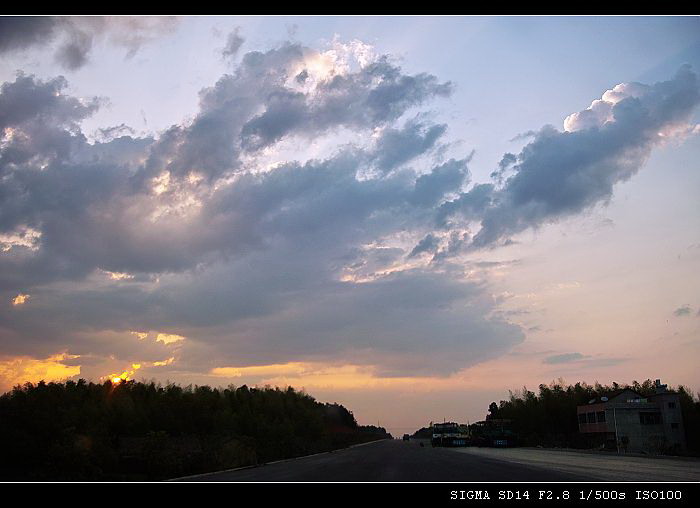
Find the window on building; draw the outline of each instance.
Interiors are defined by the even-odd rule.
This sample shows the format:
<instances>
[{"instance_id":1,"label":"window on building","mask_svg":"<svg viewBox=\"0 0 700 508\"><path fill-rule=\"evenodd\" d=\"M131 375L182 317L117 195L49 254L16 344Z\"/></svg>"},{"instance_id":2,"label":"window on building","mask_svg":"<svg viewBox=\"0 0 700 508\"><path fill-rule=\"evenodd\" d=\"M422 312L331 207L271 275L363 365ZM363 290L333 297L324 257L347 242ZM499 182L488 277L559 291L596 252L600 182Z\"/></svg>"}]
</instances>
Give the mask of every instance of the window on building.
<instances>
[{"instance_id":1,"label":"window on building","mask_svg":"<svg viewBox=\"0 0 700 508\"><path fill-rule=\"evenodd\" d=\"M586 413L579 413L578 416L578 420L579 424L585 424L586 422Z\"/></svg>"},{"instance_id":2,"label":"window on building","mask_svg":"<svg viewBox=\"0 0 700 508\"><path fill-rule=\"evenodd\" d=\"M596 412L596 418L598 423L605 423L606 421L605 415L605 411L598 411L600 412Z\"/></svg>"},{"instance_id":3,"label":"window on building","mask_svg":"<svg viewBox=\"0 0 700 508\"><path fill-rule=\"evenodd\" d=\"M675 408L675 402L668 402L668 407L672 409Z\"/></svg>"},{"instance_id":4,"label":"window on building","mask_svg":"<svg viewBox=\"0 0 700 508\"><path fill-rule=\"evenodd\" d=\"M587 413L587 423L596 423L596 416L595 412L589 412L591 413Z\"/></svg>"},{"instance_id":5,"label":"window on building","mask_svg":"<svg viewBox=\"0 0 700 508\"><path fill-rule=\"evenodd\" d=\"M639 412L640 420L641 425L656 425L662 423L661 412Z\"/></svg>"},{"instance_id":6,"label":"window on building","mask_svg":"<svg viewBox=\"0 0 700 508\"><path fill-rule=\"evenodd\" d=\"M675 430L679 429L679 423L671 423L671 428Z\"/></svg>"}]
</instances>

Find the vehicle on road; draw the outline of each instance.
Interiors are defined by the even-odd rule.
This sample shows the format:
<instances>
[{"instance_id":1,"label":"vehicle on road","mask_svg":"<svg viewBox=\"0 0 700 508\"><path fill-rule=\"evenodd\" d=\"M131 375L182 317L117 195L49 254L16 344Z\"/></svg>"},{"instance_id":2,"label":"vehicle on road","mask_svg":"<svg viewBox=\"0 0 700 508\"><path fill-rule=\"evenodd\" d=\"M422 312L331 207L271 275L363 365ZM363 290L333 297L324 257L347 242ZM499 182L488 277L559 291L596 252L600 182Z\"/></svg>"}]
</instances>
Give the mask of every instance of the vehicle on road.
<instances>
[{"instance_id":1,"label":"vehicle on road","mask_svg":"<svg viewBox=\"0 0 700 508\"><path fill-rule=\"evenodd\" d=\"M517 437L512 428L512 420L504 419L485 419L487 420L477 422L470 426L471 444L483 447L512 447L517 445Z\"/></svg>"},{"instance_id":2,"label":"vehicle on road","mask_svg":"<svg viewBox=\"0 0 700 508\"><path fill-rule=\"evenodd\" d=\"M433 447L440 446L444 447L465 446L469 445L469 434L468 427L454 422L431 424L432 437L431 438L431 444Z\"/></svg>"}]
</instances>

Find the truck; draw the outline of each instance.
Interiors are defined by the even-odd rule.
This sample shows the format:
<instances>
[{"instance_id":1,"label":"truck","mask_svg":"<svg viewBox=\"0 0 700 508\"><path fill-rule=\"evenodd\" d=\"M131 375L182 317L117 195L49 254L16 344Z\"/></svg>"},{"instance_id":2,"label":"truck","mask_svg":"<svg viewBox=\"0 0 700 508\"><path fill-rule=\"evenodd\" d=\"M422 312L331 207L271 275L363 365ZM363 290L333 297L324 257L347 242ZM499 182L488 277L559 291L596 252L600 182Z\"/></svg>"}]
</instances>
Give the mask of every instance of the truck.
<instances>
[{"instance_id":1,"label":"truck","mask_svg":"<svg viewBox=\"0 0 700 508\"><path fill-rule=\"evenodd\" d=\"M431 445L434 447L438 446L445 447L467 446L469 443L469 434L468 427L454 422L446 422L444 423L431 424Z\"/></svg>"},{"instance_id":2,"label":"truck","mask_svg":"<svg viewBox=\"0 0 700 508\"><path fill-rule=\"evenodd\" d=\"M487 418L486 420L477 422L470 426L471 442L473 445L483 447L510 447L517 446L517 436L512 427L512 420Z\"/></svg>"}]
</instances>

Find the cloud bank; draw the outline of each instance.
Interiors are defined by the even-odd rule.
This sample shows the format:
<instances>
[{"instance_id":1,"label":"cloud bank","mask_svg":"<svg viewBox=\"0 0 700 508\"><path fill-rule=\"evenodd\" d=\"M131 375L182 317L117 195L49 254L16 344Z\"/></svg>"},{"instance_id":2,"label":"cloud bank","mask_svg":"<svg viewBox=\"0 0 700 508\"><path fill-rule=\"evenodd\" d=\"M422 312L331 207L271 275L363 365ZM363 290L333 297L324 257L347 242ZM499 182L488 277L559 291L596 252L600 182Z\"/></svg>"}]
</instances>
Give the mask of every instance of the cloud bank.
<instances>
[{"instance_id":1,"label":"cloud bank","mask_svg":"<svg viewBox=\"0 0 700 508\"><path fill-rule=\"evenodd\" d=\"M617 86L586 110L566 118L564 132L544 126L518 155L506 154L492 182L471 184L470 154L444 161L441 148L449 126L431 123L420 109L452 93L453 85L427 73L407 74L388 55L376 55L366 44L334 42L330 50L320 51L291 43L242 55L234 70L200 92L200 108L193 120L174 125L155 137L136 137L127 126L105 127L103 139L89 143L79 123L100 108L102 99L67 96L65 78L43 81L22 73L0 88L0 328L5 354L50 358L63 353L84 367L108 358L170 371L225 372L218 369L317 362L365 365L381 376L442 376L499 356L524 339L524 332L505 318L489 289L488 264L470 265L456 260L463 253L508 244L516 233L577 213L611 198L615 184L633 176L653 148L667 138L689 131L688 118L699 99L696 74L684 66L672 80L652 85ZM3 36L4 48L35 44L30 34ZM232 55L239 51L241 41L232 38L226 49ZM11 303L18 294L32 295L20 306Z\"/></svg>"},{"instance_id":2,"label":"cloud bank","mask_svg":"<svg viewBox=\"0 0 700 508\"><path fill-rule=\"evenodd\" d=\"M632 177L643 165L653 148L673 138L697 131L697 127L688 122L700 99L697 75L687 66L683 66L672 79L652 85L625 82L607 91L586 110L570 115L565 119L563 132L549 125L534 133L534 138L518 155L505 154L494 176L494 183L475 187L443 205L439 220L444 229L461 222L476 222L481 226L471 239L467 247L482 248L505 244L514 234L574 215L612 198L614 186Z\"/></svg>"}]
</instances>

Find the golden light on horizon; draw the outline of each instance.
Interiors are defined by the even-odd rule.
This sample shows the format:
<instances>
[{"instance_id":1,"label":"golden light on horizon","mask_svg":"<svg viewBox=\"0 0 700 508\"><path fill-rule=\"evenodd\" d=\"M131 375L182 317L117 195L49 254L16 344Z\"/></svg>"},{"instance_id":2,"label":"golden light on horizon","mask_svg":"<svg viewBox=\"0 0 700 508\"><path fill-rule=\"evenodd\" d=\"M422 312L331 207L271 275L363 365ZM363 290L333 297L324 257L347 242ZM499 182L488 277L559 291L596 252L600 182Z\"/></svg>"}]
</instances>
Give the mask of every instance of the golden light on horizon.
<instances>
[{"instance_id":1,"label":"golden light on horizon","mask_svg":"<svg viewBox=\"0 0 700 508\"><path fill-rule=\"evenodd\" d=\"M119 374L114 373L107 376L104 376L100 379L104 379L108 378L113 384L117 384L123 382L131 380L136 371L141 368L141 364L135 362L131 367L133 368L130 370L126 370Z\"/></svg>"},{"instance_id":2,"label":"golden light on horizon","mask_svg":"<svg viewBox=\"0 0 700 508\"><path fill-rule=\"evenodd\" d=\"M53 381L61 381L80 374L81 370L81 365L66 365L62 362L66 360L73 360L79 358L79 355L72 355L65 353L60 353L41 359L32 358L27 356L4 358L0 358L0 390L8 389L16 385L28 382L34 383L43 380L48 382Z\"/></svg>"},{"instance_id":3,"label":"golden light on horizon","mask_svg":"<svg viewBox=\"0 0 700 508\"><path fill-rule=\"evenodd\" d=\"M518 374L517 367L526 363L534 372L541 361L541 355L508 355L459 370L447 376L426 375L422 376L385 376L378 372L375 367L356 364L329 364L322 362L294 362L254 366L218 367L210 370L209 375L219 378L235 378L248 383L277 386L292 386L303 389L322 390L374 391L381 390L398 391L407 390L413 393L425 393L437 390L486 390L503 380L510 386L517 387L524 379L531 387L542 381L538 377L524 378Z\"/></svg>"},{"instance_id":4,"label":"golden light on horizon","mask_svg":"<svg viewBox=\"0 0 700 508\"><path fill-rule=\"evenodd\" d=\"M384 377L377 375L374 368L352 364L345 364L341 365L312 362L290 362L285 364L276 364L253 366L227 367L218 367L211 370L209 374L216 377L243 378L253 378L252 381L265 385L292 386L303 388L320 389L367 389L408 387L414 390L429 389L429 385L435 386L453 381L445 379L429 377Z\"/></svg>"}]
</instances>

